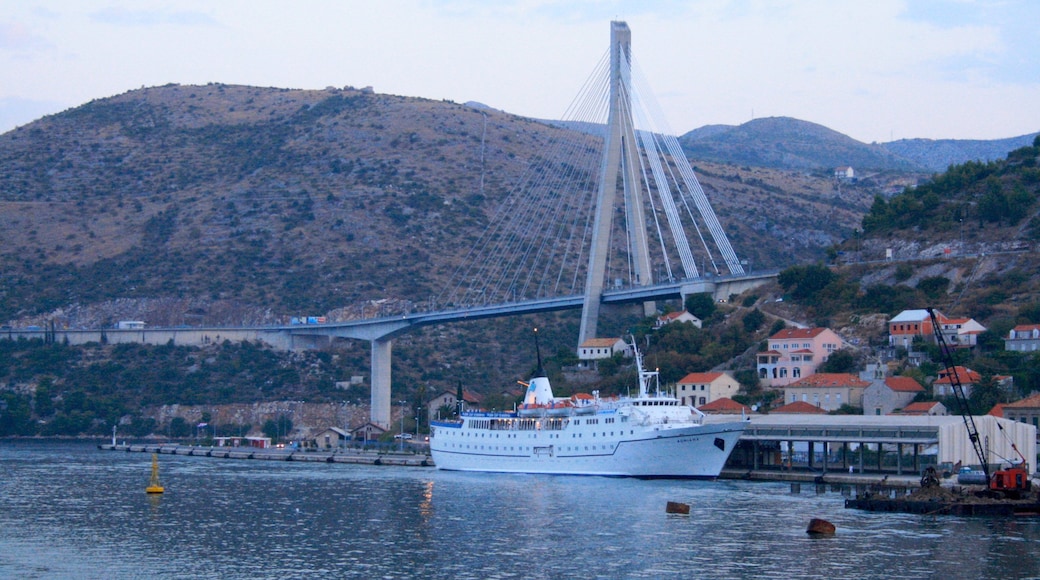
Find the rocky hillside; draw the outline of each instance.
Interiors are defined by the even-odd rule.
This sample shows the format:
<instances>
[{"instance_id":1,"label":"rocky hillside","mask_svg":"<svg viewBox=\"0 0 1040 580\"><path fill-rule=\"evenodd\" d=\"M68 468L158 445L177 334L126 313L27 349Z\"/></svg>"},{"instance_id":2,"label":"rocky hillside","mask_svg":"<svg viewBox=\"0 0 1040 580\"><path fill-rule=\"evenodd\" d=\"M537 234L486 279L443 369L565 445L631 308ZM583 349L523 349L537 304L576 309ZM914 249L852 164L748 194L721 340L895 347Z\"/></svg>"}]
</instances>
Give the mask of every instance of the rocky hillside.
<instances>
[{"instance_id":1,"label":"rocky hillside","mask_svg":"<svg viewBox=\"0 0 1040 580\"><path fill-rule=\"evenodd\" d=\"M481 107L379 94L347 88L306 91L211 84L204 86L171 85L134 91L55 114L0 136L0 322L22 325L58 318L60 324L94 326L122 319L142 319L154 324L252 324L284 321L295 314L359 314L374 301L405 309L436 294L504 198L549 141L569 130ZM876 193L888 185L883 179L840 189L828 176L753 167L735 168L695 159L706 190L739 255L759 270L822 258L825 248L849 236Z\"/></svg>"},{"instance_id":2,"label":"rocky hillside","mask_svg":"<svg viewBox=\"0 0 1040 580\"><path fill-rule=\"evenodd\" d=\"M894 154L911 161L934 172L942 172L951 166L971 161L989 162L998 160L1007 156L1008 152L1031 144L1033 140L1040 132L1006 139L990 140L956 140L906 139L883 143L883 147Z\"/></svg>"}]
</instances>

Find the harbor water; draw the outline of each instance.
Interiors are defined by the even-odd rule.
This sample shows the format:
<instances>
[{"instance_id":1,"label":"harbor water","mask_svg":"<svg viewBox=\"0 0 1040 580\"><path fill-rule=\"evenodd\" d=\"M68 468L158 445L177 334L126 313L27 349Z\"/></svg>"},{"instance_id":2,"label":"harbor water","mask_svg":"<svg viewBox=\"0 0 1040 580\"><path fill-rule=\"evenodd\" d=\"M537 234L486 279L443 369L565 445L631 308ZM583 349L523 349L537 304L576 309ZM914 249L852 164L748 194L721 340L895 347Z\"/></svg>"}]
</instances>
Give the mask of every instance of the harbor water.
<instances>
[{"instance_id":1,"label":"harbor water","mask_svg":"<svg viewBox=\"0 0 1040 580\"><path fill-rule=\"evenodd\" d=\"M796 495L786 484L737 481L683 481L454 473L422 468L160 456L160 476L167 492L158 496L145 495L152 463L150 454L103 451L88 443L0 441L0 578L844 578L1019 578L1040 576L1040 520L963 518L846 511L841 493L820 493L807 484ZM813 538L806 534L806 526L812 517L826 519L838 526L835 536ZM666 514L667 501L688 503L690 515Z\"/></svg>"}]
</instances>

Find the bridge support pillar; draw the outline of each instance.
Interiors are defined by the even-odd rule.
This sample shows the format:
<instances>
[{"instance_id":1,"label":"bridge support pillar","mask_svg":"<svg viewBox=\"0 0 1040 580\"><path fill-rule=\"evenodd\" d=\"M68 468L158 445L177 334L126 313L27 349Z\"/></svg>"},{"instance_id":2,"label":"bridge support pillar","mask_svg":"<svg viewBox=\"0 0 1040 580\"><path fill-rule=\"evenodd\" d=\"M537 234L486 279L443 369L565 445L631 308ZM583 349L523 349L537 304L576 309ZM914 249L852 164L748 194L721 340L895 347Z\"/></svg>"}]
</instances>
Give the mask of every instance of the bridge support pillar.
<instances>
[{"instance_id":1,"label":"bridge support pillar","mask_svg":"<svg viewBox=\"0 0 1040 580\"><path fill-rule=\"evenodd\" d=\"M391 411L391 359L392 341L388 338L371 340L371 403L370 414L372 423L386 429L390 429Z\"/></svg>"}]
</instances>

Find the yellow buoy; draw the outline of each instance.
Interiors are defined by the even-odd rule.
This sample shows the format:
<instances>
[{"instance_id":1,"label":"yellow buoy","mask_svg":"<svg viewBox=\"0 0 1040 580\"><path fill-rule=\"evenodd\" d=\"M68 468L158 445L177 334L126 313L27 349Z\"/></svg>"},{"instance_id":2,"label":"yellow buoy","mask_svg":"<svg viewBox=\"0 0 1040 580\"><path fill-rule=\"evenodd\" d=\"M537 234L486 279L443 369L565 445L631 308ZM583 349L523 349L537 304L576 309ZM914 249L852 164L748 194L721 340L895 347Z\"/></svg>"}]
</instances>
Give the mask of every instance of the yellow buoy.
<instances>
[{"instance_id":1,"label":"yellow buoy","mask_svg":"<svg viewBox=\"0 0 1040 580\"><path fill-rule=\"evenodd\" d=\"M159 479L157 454L152 454L152 469L150 483L146 490L146 494L159 494L164 493L164 488L161 484Z\"/></svg>"}]
</instances>

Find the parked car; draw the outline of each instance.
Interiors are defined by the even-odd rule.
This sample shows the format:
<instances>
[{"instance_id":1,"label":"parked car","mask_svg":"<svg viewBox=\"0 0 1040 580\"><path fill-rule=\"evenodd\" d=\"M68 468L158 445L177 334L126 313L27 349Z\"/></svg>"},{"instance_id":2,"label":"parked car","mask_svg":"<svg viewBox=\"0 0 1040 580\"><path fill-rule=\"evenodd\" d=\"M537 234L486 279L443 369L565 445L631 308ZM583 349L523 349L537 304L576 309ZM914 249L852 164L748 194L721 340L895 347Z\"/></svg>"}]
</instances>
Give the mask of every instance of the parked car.
<instances>
[{"instance_id":1,"label":"parked car","mask_svg":"<svg viewBox=\"0 0 1040 580\"><path fill-rule=\"evenodd\" d=\"M395 434L394 439L400 439L409 440L413 438L413 435L409 433L401 433L396 435Z\"/></svg>"}]
</instances>

